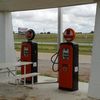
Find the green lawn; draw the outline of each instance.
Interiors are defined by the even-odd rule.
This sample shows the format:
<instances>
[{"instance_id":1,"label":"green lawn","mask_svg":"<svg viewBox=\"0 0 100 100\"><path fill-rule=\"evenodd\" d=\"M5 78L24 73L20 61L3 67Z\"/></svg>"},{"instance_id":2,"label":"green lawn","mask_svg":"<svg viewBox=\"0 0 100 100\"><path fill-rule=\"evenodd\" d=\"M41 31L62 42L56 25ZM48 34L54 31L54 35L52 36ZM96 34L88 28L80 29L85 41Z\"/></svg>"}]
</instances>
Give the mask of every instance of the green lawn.
<instances>
[{"instance_id":1,"label":"green lawn","mask_svg":"<svg viewBox=\"0 0 100 100\"><path fill-rule=\"evenodd\" d=\"M58 38L57 34L36 34L34 41L39 42L57 42L57 36ZM80 43L92 43L93 41L93 34L76 34L75 42ZM21 42L26 40L24 36L25 35L19 35L15 34L14 36L15 40L15 42Z\"/></svg>"},{"instance_id":2,"label":"green lawn","mask_svg":"<svg viewBox=\"0 0 100 100\"><path fill-rule=\"evenodd\" d=\"M34 41L39 42L57 42L57 34L36 34ZM75 42L80 43L92 43L93 41L93 34L77 34L76 37ZM53 44L52 45L50 44L39 44L38 47L39 52L52 52L53 53L57 51L57 45ZM82 54L91 54L92 50L92 46L80 46L79 49L79 53ZM14 36L15 40L15 42L21 42L26 41L25 37L22 35L15 34ZM19 44L15 44L15 49L19 51L21 47L21 45Z\"/></svg>"},{"instance_id":3,"label":"green lawn","mask_svg":"<svg viewBox=\"0 0 100 100\"><path fill-rule=\"evenodd\" d=\"M75 40L77 43L92 43L93 41L93 34L77 34Z\"/></svg>"}]
</instances>

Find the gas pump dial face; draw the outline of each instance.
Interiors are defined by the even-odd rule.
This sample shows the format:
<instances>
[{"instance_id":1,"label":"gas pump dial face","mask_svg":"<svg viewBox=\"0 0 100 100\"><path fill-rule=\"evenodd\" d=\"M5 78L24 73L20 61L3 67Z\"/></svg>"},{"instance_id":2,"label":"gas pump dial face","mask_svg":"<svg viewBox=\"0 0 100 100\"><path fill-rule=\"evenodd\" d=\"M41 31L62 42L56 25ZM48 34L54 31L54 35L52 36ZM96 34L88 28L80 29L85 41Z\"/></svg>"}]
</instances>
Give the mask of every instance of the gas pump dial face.
<instances>
[{"instance_id":1,"label":"gas pump dial face","mask_svg":"<svg viewBox=\"0 0 100 100\"><path fill-rule=\"evenodd\" d=\"M34 30L31 29L27 31L26 34L26 38L27 40L31 40L34 39L35 35L35 34Z\"/></svg>"},{"instance_id":2,"label":"gas pump dial face","mask_svg":"<svg viewBox=\"0 0 100 100\"><path fill-rule=\"evenodd\" d=\"M64 33L64 37L66 41L70 41L74 40L75 36L75 31L73 29L69 28L67 29L66 29Z\"/></svg>"},{"instance_id":3,"label":"gas pump dial face","mask_svg":"<svg viewBox=\"0 0 100 100\"><path fill-rule=\"evenodd\" d=\"M34 35L30 32L27 32L26 34L26 38L29 40L31 40L33 36Z\"/></svg>"}]
</instances>

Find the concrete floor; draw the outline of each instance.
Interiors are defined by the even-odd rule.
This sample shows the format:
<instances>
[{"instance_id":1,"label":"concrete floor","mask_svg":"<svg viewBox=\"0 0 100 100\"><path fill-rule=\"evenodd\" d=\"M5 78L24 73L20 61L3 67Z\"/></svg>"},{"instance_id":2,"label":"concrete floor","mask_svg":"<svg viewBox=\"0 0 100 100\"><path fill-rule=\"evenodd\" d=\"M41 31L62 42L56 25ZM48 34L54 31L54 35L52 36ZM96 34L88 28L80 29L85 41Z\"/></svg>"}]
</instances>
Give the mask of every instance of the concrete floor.
<instances>
[{"instance_id":1,"label":"concrete floor","mask_svg":"<svg viewBox=\"0 0 100 100\"><path fill-rule=\"evenodd\" d=\"M74 92L65 91L61 90L58 89L58 83L54 83L40 84L35 85L33 90L29 93L29 97L32 97L34 95L35 98L36 96L36 100L94 100L96 99L88 98L87 94L88 92L88 83L85 83L79 82L79 90ZM48 82L54 82L58 80L55 78L47 77L43 76L39 76L39 83Z\"/></svg>"},{"instance_id":2,"label":"concrete floor","mask_svg":"<svg viewBox=\"0 0 100 100\"><path fill-rule=\"evenodd\" d=\"M1 84L0 82L0 97L2 96L6 98L7 99L0 99L1 100L15 100L10 98L14 97L12 98L16 97L23 98L25 99L14 99L17 100L94 100L96 99L88 98L87 94L88 96L88 83L79 82L79 90L74 92L63 91L58 89L58 83L48 83L51 82L55 82L58 80L55 78L44 76L39 76L38 81L39 84L35 84L33 89L30 89L30 90L26 88L23 88L23 86L17 86L7 85L7 83L8 79L4 78L4 74L1 80L2 81L6 82L6 84ZM50 58L52 55L53 54L49 54L39 53L39 61L43 60L42 61L41 65L42 67L42 64L48 67L51 66L50 63ZM91 56L87 56L81 55L78 57L81 59L79 59L81 64L90 64L91 62ZM89 66L84 66L89 68L91 67ZM7 98L10 97L9 99ZM44 83L46 84L43 84Z\"/></svg>"},{"instance_id":3,"label":"concrete floor","mask_svg":"<svg viewBox=\"0 0 100 100\"><path fill-rule=\"evenodd\" d=\"M58 83L56 83L57 79L55 78L44 76L39 76L38 79L38 83L34 85L34 88L32 89L27 88L19 85L15 86L17 85L10 85L12 84L7 85L7 81L6 83L2 83L2 85L0 82L0 98L1 96L4 99L0 99L0 100L94 100L96 99L88 98L87 93L88 95L88 83L79 82L79 90L77 91L72 92L60 90L58 88ZM20 98L18 99L13 99L15 98ZM26 86L28 87L29 86L30 88L30 85ZM3 97L7 98L5 99Z\"/></svg>"}]
</instances>

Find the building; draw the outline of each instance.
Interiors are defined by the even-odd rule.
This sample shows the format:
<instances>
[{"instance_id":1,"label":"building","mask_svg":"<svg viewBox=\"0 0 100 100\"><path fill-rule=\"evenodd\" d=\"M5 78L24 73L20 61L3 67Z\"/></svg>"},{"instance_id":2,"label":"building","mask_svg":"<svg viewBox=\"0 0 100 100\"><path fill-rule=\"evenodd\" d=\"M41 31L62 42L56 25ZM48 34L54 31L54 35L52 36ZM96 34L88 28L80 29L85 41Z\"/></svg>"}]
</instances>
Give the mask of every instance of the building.
<instances>
[{"instance_id":1,"label":"building","mask_svg":"<svg viewBox=\"0 0 100 100\"><path fill-rule=\"evenodd\" d=\"M26 28L18 27L18 32L19 34L23 34L29 29L27 28Z\"/></svg>"}]
</instances>

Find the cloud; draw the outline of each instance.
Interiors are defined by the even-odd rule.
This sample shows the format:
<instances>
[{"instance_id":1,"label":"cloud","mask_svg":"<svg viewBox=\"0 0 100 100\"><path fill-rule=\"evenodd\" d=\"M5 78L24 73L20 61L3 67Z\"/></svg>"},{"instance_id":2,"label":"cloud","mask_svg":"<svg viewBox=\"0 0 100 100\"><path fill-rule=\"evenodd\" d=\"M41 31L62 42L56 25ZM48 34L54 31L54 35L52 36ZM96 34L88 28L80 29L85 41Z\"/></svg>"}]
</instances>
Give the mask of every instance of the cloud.
<instances>
[{"instance_id":1,"label":"cloud","mask_svg":"<svg viewBox=\"0 0 100 100\"><path fill-rule=\"evenodd\" d=\"M55 8L51 9L36 10L26 11L14 12L12 13L13 21L13 29L16 31L18 27L25 27L34 29L37 32L41 32L45 31L56 32L57 34L57 23L58 25L57 20L58 20L57 17L58 13L57 12L57 8ZM66 7L62 8L63 14L63 30L65 30L65 28L71 27L75 29L77 31L85 32L89 32L93 30L94 30L95 17L96 11L96 4L89 4L91 5L86 5L76 6Z\"/></svg>"},{"instance_id":2,"label":"cloud","mask_svg":"<svg viewBox=\"0 0 100 100\"><path fill-rule=\"evenodd\" d=\"M48 9L44 10L38 10L28 11L14 12L12 13L13 19L13 25L15 29L15 25L17 27L25 27L32 28L38 32L45 31L43 30L47 31L51 31L54 32L52 31L57 32L53 29L55 28L57 31L57 9Z\"/></svg>"},{"instance_id":3,"label":"cloud","mask_svg":"<svg viewBox=\"0 0 100 100\"><path fill-rule=\"evenodd\" d=\"M71 7L67 7L63 8L63 12L64 16L63 14L64 24L64 28L67 27L73 27L74 28L78 31L83 32L91 32L89 31L94 30L95 20L96 8L96 4L91 4L89 5L84 5Z\"/></svg>"},{"instance_id":4,"label":"cloud","mask_svg":"<svg viewBox=\"0 0 100 100\"><path fill-rule=\"evenodd\" d=\"M74 16L83 17L91 17L95 16L96 8L95 9L96 5L97 4L88 4L88 5L74 6L68 7L64 7L63 9L63 13L66 14L73 14ZM66 12L66 10L67 10L67 11Z\"/></svg>"}]
</instances>

